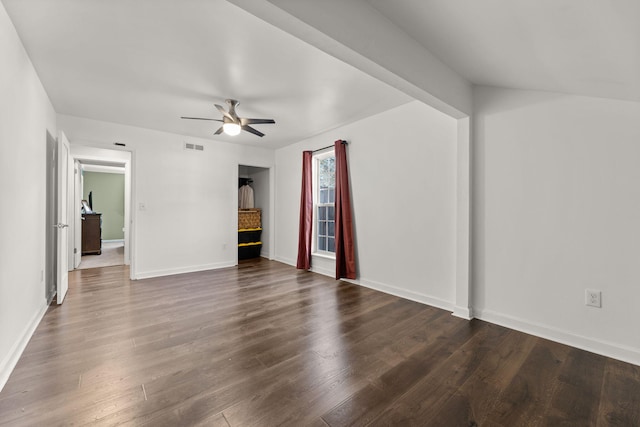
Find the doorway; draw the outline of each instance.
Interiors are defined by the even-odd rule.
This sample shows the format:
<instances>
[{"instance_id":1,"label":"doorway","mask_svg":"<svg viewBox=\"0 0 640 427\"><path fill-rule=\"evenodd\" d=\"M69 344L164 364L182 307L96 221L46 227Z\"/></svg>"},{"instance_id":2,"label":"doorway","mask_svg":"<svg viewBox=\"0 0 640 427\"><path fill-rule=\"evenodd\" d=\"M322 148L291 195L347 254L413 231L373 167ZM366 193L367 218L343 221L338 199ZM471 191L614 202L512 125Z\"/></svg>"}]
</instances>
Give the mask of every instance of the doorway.
<instances>
[{"instance_id":1,"label":"doorway","mask_svg":"<svg viewBox=\"0 0 640 427\"><path fill-rule=\"evenodd\" d=\"M78 162L79 180L81 199L88 208L82 206L76 198L74 207L81 210L81 251L80 264L74 267L80 269L124 265L124 232L125 170L124 166L109 166Z\"/></svg>"},{"instance_id":2,"label":"doorway","mask_svg":"<svg viewBox=\"0 0 640 427\"><path fill-rule=\"evenodd\" d=\"M259 224L250 223L251 227L246 231L238 233L238 259L245 259L258 256L272 259L273 253L273 244L274 228L272 200L274 180L272 176L273 168L245 165L239 165L238 172L238 187L239 229L247 229L240 223L243 215L255 218L255 214L243 212L241 208L247 208L242 202L243 194L246 198L246 193L241 189L245 185L249 186L252 197L252 208L260 210L259 217ZM259 234L254 228L260 228ZM256 247L259 242L260 248Z\"/></svg>"},{"instance_id":3,"label":"doorway","mask_svg":"<svg viewBox=\"0 0 640 427\"><path fill-rule=\"evenodd\" d=\"M73 220L72 234L73 250L73 260L69 269L80 269L119 265L132 265L129 273L132 278L135 270L135 261L132 255L134 246L133 231L134 223L131 210L132 200L132 174L133 152L124 150L99 148L79 145L71 145L71 154L74 161L75 175L73 197L74 207L72 212ZM83 251L83 225L93 220L99 228L93 230L97 235L97 246ZM87 208L82 214L81 203L84 199L88 206L91 199L93 209L89 206L92 215L88 215Z\"/></svg>"}]
</instances>

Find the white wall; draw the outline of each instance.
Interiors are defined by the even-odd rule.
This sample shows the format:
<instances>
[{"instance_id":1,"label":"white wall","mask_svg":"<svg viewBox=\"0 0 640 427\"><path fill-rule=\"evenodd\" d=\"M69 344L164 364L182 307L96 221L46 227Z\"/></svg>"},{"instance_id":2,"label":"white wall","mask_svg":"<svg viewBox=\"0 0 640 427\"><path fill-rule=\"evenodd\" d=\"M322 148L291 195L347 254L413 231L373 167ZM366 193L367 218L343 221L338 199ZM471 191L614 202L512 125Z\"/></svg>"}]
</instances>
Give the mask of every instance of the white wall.
<instances>
[{"instance_id":1,"label":"white wall","mask_svg":"<svg viewBox=\"0 0 640 427\"><path fill-rule=\"evenodd\" d=\"M640 338L636 317L640 294L640 103L546 93L480 87L475 92L474 141L474 284L473 297L474 311L478 317L618 358L640 364ZM602 290L602 308L585 307L585 287Z\"/></svg>"},{"instance_id":2,"label":"white wall","mask_svg":"<svg viewBox=\"0 0 640 427\"><path fill-rule=\"evenodd\" d=\"M456 122L457 121L415 100L400 107L334 130L276 151L276 259L295 265L297 254L297 240L300 197L302 152L332 145L337 138L349 141L348 151L357 253L358 280L361 284L451 310L455 299L455 272ZM333 276L335 269L335 263L313 257L313 270Z\"/></svg>"},{"instance_id":3,"label":"white wall","mask_svg":"<svg viewBox=\"0 0 640 427\"><path fill-rule=\"evenodd\" d=\"M46 131L50 132L53 137L57 137L55 112L4 8L0 2L0 92L0 198L1 202L0 217L0 390L4 384L37 324L46 310L45 285L42 276L45 266L46 170Z\"/></svg>"},{"instance_id":4,"label":"white wall","mask_svg":"<svg viewBox=\"0 0 640 427\"><path fill-rule=\"evenodd\" d=\"M133 219L135 223L134 232L134 277L141 278L235 265L237 246L237 188L238 164L250 164L268 167L273 165L273 151L265 149L194 138L145 129L69 116L59 115L58 120L60 128L64 129L71 143L106 148L114 148L114 142L124 143L133 154ZM204 146L204 151L184 150L184 142L196 143ZM139 210L142 202L146 210Z\"/></svg>"},{"instance_id":5,"label":"white wall","mask_svg":"<svg viewBox=\"0 0 640 427\"><path fill-rule=\"evenodd\" d=\"M269 259L270 255L269 244L272 231L269 226L271 222L271 198L270 189L271 185L270 180L270 170L265 168L250 168L249 176L253 181L254 197L255 207L261 208L262 212L262 226L263 230L261 234L261 239L263 243L261 251L261 256Z\"/></svg>"}]
</instances>

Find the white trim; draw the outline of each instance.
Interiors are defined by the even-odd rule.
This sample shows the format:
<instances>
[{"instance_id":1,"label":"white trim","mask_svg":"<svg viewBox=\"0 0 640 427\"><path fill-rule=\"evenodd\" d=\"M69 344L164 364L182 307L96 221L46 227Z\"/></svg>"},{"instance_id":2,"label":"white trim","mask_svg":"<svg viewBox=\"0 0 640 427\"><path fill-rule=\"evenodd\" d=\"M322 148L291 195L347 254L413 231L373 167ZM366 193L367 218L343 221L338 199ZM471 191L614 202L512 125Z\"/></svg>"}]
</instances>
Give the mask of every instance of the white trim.
<instances>
[{"instance_id":1,"label":"white trim","mask_svg":"<svg viewBox=\"0 0 640 427\"><path fill-rule=\"evenodd\" d=\"M109 145L81 140L71 143L71 152L73 159L78 161L82 165L94 164L124 167L124 177L125 181L124 186L125 197L124 206L124 239L125 243L124 248L124 263L131 266L130 271L130 279L134 280L136 276L136 272L137 268L136 263L137 258L136 253L136 230L137 210L132 208L138 203L136 199L135 176L135 167L136 153L134 148L111 147L109 142ZM78 220L77 226L73 233L79 233L81 232Z\"/></svg>"},{"instance_id":2,"label":"white trim","mask_svg":"<svg viewBox=\"0 0 640 427\"><path fill-rule=\"evenodd\" d=\"M314 152L312 155L312 190L313 210L312 233L312 256L317 256L323 258L331 259L335 260L335 253L325 250L318 249L318 208L322 206L330 206L334 208L334 215L335 213L335 185L334 188L334 203L320 203L319 200L319 165L321 161L330 158L334 158L334 164L335 162L335 149L333 145L320 150L322 152ZM328 218L324 218L327 222L327 228L328 226ZM335 228L334 230L334 239L335 237Z\"/></svg>"},{"instance_id":3,"label":"white trim","mask_svg":"<svg viewBox=\"0 0 640 427\"><path fill-rule=\"evenodd\" d=\"M453 302L447 301L443 299L425 294L411 291L382 283L361 278L357 280L341 279L343 281L376 290L381 292L399 297L427 305L442 309L448 311L453 311L454 306Z\"/></svg>"},{"instance_id":4,"label":"white trim","mask_svg":"<svg viewBox=\"0 0 640 427\"><path fill-rule=\"evenodd\" d=\"M312 256L335 261L336 258L334 253L323 251L325 252L312 252Z\"/></svg>"},{"instance_id":5,"label":"white trim","mask_svg":"<svg viewBox=\"0 0 640 427\"><path fill-rule=\"evenodd\" d=\"M85 164L81 163L81 168L82 172L94 172L103 173L120 174L125 175L125 166L113 166L93 164Z\"/></svg>"},{"instance_id":6,"label":"white trim","mask_svg":"<svg viewBox=\"0 0 640 427\"><path fill-rule=\"evenodd\" d=\"M472 259L471 246L471 211L472 207L471 192L471 136L470 117L465 117L457 121L456 168L456 230L455 239L456 243L455 256L455 305L454 316L470 319L474 316L471 309L472 284L471 279L471 263Z\"/></svg>"},{"instance_id":7,"label":"white trim","mask_svg":"<svg viewBox=\"0 0 640 427\"><path fill-rule=\"evenodd\" d=\"M124 243L124 239L116 239L110 240L102 239L102 243Z\"/></svg>"},{"instance_id":8,"label":"white trim","mask_svg":"<svg viewBox=\"0 0 640 427\"><path fill-rule=\"evenodd\" d=\"M452 315L466 320L470 320L474 318L474 315L472 310L468 307L459 306L455 305L453 310Z\"/></svg>"},{"instance_id":9,"label":"white trim","mask_svg":"<svg viewBox=\"0 0 640 427\"><path fill-rule=\"evenodd\" d=\"M489 310L479 310L474 312L475 317L481 320L496 324L532 335L550 340L615 359L640 366L640 348L634 348L606 341L596 340L592 338L574 334L568 331L537 323L528 321L524 319L512 316L502 314Z\"/></svg>"},{"instance_id":10,"label":"white trim","mask_svg":"<svg viewBox=\"0 0 640 427\"><path fill-rule=\"evenodd\" d=\"M155 271L141 272L136 274L134 280L165 276L179 274L189 273L201 271L218 269L230 267L234 267L236 264L232 261L228 261L224 262L215 263L200 265L176 268L172 269L154 270Z\"/></svg>"},{"instance_id":11,"label":"white trim","mask_svg":"<svg viewBox=\"0 0 640 427\"><path fill-rule=\"evenodd\" d=\"M316 266L312 265L311 270L313 272L327 276L333 278L335 277L335 265L332 270L318 266Z\"/></svg>"},{"instance_id":12,"label":"white trim","mask_svg":"<svg viewBox=\"0 0 640 427\"><path fill-rule=\"evenodd\" d=\"M275 261L279 262L295 267L296 265L296 261L293 259L288 258L279 256L275 256L274 259Z\"/></svg>"},{"instance_id":13,"label":"white trim","mask_svg":"<svg viewBox=\"0 0 640 427\"><path fill-rule=\"evenodd\" d=\"M361 278L357 280L341 279L342 281L361 286L406 299L427 305L443 309L449 311L454 311L454 305L452 302L424 294L410 291L390 285ZM334 278L336 271L325 268L312 265L312 272ZM297 264L291 259L276 256L275 260L293 266Z\"/></svg>"},{"instance_id":14,"label":"white trim","mask_svg":"<svg viewBox=\"0 0 640 427\"><path fill-rule=\"evenodd\" d=\"M44 303L34 315L23 331L19 339L13 345L5 358L0 363L0 393L8 380L16 365L40 322L44 316L48 308L48 304Z\"/></svg>"}]
</instances>

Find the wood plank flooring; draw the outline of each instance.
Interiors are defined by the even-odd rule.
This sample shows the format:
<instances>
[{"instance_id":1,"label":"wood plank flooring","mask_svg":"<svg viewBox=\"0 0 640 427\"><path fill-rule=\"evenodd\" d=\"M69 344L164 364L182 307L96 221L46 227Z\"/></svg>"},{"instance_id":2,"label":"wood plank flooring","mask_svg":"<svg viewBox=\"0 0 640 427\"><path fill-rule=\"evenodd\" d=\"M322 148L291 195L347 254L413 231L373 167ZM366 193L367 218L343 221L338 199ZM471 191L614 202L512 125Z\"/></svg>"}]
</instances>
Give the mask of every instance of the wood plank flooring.
<instances>
[{"instance_id":1,"label":"wood plank flooring","mask_svg":"<svg viewBox=\"0 0 640 427\"><path fill-rule=\"evenodd\" d=\"M50 307L0 396L0 425L21 426L91 425L210 426L345 426L350 425L437 426L640 426L640 367L624 363L480 321L465 321L441 310L262 259L243 261L239 267L130 282L124 266L75 271L70 276L70 289L64 305Z\"/></svg>"}]
</instances>

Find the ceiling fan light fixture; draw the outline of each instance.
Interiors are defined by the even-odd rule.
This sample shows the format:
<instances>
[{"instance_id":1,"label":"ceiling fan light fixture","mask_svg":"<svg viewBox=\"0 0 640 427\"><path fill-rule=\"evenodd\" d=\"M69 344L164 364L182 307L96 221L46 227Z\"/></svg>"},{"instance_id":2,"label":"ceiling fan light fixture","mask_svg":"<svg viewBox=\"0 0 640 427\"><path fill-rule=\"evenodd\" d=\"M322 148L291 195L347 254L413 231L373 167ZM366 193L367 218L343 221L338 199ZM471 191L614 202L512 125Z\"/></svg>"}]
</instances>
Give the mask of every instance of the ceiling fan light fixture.
<instances>
[{"instance_id":1,"label":"ceiling fan light fixture","mask_svg":"<svg viewBox=\"0 0 640 427\"><path fill-rule=\"evenodd\" d=\"M228 122L223 124L223 130L226 134L230 136L234 136L238 135L241 131L241 127L238 123Z\"/></svg>"},{"instance_id":2,"label":"ceiling fan light fixture","mask_svg":"<svg viewBox=\"0 0 640 427\"><path fill-rule=\"evenodd\" d=\"M182 116L181 119L201 120L221 122L222 126L217 129L214 135L219 135L224 133L230 136L235 136L239 134L243 131L253 134L259 137L263 137L265 134L249 125L258 124L275 124L275 120L271 119L245 118L240 118L236 113L235 109L239 103L237 100L227 99L226 101L229 106L227 112L221 105L213 104L222 115L221 119L206 118L198 117L188 117Z\"/></svg>"}]
</instances>

